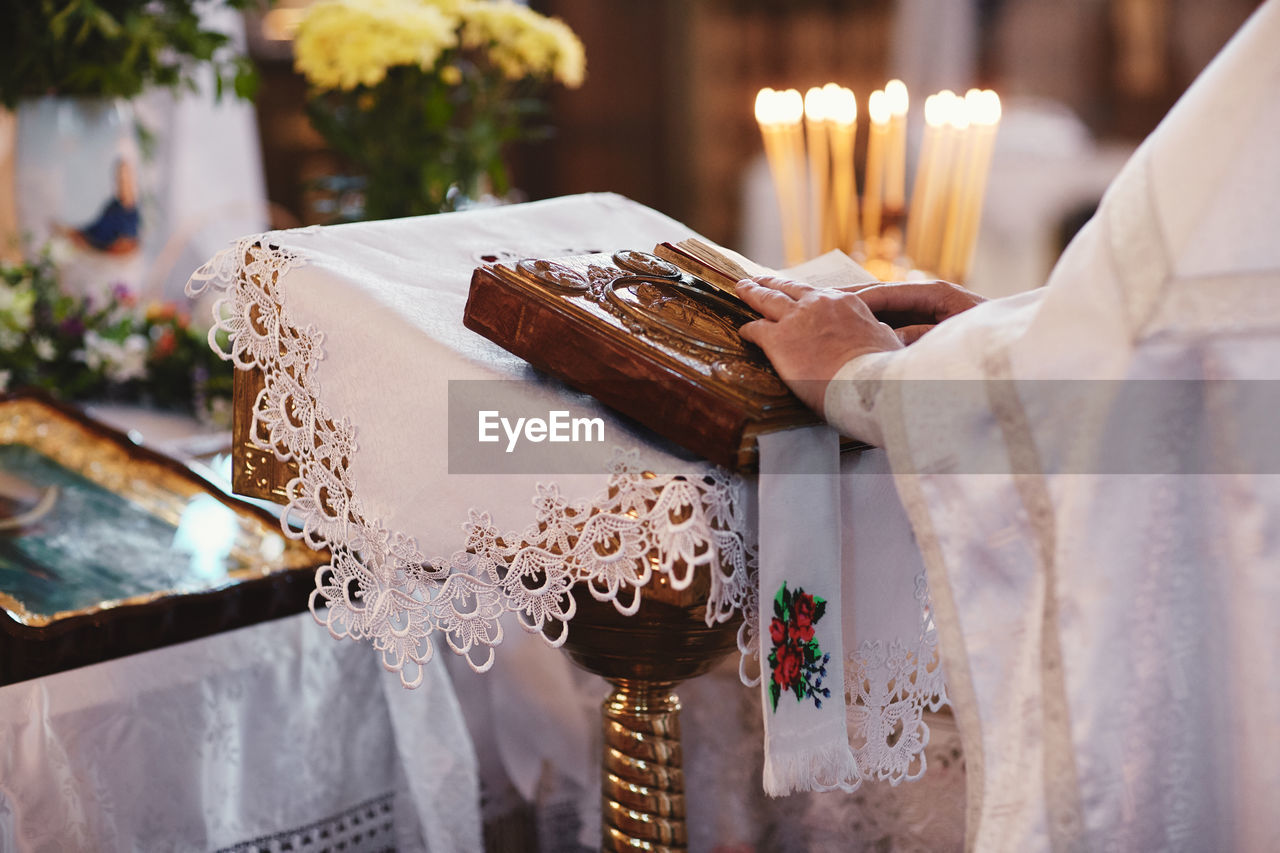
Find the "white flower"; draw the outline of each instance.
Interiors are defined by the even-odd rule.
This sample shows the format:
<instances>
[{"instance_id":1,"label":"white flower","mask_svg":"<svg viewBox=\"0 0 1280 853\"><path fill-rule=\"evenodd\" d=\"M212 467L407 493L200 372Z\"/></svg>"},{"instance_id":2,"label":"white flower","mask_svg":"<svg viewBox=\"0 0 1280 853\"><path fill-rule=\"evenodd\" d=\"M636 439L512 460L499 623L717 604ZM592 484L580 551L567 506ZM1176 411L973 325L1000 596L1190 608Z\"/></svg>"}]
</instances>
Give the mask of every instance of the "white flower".
<instances>
[{"instance_id":1,"label":"white flower","mask_svg":"<svg viewBox=\"0 0 1280 853\"><path fill-rule=\"evenodd\" d=\"M33 346L36 357L42 361L49 361L53 360L56 354L56 348L52 340L46 337L37 337L33 339Z\"/></svg>"},{"instance_id":2,"label":"white flower","mask_svg":"<svg viewBox=\"0 0 1280 853\"><path fill-rule=\"evenodd\" d=\"M33 312L36 296L27 279L15 285L9 286L0 281L0 329L8 328L12 332L23 333L30 328L34 320Z\"/></svg>"},{"instance_id":3,"label":"white flower","mask_svg":"<svg viewBox=\"0 0 1280 853\"><path fill-rule=\"evenodd\" d=\"M60 268L74 259L76 254L76 248L72 241L66 237L59 235L51 238L47 245L48 256L54 266Z\"/></svg>"},{"instance_id":4,"label":"white flower","mask_svg":"<svg viewBox=\"0 0 1280 853\"><path fill-rule=\"evenodd\" d=\"M107 372L108 376L112 381L125 382L134 379L146 378L146 362L149 346L145 336L138 334L134 334L126 338L119 350L119 358L114 365L108 367Z\"/></svg>"},{"instance_id":5,"label":"white flower","mask_svg":"<svg viewBox=\"0 0 1280 853\"><path fill-rule=\"evenodd\" d=\"M120 383L146 377L146 359L148 352L148 343L146 338L139 334L130 335L121 343L104 338L91 330L85 333L85 349L81 356L86 365L92 370L102 369L110 381Z\"/></svg>"}]
</instances>

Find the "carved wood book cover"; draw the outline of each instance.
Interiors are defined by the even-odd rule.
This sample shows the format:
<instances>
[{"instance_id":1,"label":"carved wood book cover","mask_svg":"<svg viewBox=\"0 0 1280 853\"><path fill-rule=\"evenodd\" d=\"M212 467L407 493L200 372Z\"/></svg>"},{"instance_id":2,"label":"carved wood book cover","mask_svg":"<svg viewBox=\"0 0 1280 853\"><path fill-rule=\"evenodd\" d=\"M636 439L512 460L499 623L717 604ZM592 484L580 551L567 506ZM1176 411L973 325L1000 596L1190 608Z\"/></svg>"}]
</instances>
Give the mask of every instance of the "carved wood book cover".
<instances>
[{"instance_id":1,"label":"carved wood book cover","mask_svg":"<svg viewBox=\"0 0 1280 853\"><path fill-rule=\"evenodd\" d=\"M474 270L463 324L527 361L691 451L734 470L751 470L756 464L756 437L759 433L819 422L817 417L789 392L759 349L741 339L737 328L759 316L725 291L657 256L632 249L613 253L486 264Z\"/></svg>"}]
</instances>

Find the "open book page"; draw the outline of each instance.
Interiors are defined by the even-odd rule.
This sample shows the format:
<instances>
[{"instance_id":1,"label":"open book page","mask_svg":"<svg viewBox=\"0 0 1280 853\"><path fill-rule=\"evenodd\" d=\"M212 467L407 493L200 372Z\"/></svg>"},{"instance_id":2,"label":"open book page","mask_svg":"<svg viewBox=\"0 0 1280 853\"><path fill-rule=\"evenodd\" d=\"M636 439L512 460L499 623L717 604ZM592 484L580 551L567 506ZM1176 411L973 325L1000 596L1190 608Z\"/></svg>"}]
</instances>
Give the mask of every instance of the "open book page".
<instances>
[{"instance_id":1,"label":"open book page","mask_svg":"<svg viewBox=\"0 0 1280 853\"><path fill-rule=\"evenodd\" d=\"M822 288L832 288L850 285L873 283L880 280L863 268L842 251L834 249L827 253L795 266L779 271L780 276Z\"/></svg>"},{"instance_id":2,"label":"open book page","mask_svg":"<svg viewBox=\"0 0 1280 853\"><path fill-rule=\"evenodd\" d=\"M655 255L702 279L727 295L735 298L735 286L740 279L763 275L777 275L808 283L818 287L832 287L873 282L878 280L840 250L834 250L796 266L778 271L754 262L734 251L702 239L692 238L674 243L662 243L655 247Z\"/></svg>"}]
</instances>

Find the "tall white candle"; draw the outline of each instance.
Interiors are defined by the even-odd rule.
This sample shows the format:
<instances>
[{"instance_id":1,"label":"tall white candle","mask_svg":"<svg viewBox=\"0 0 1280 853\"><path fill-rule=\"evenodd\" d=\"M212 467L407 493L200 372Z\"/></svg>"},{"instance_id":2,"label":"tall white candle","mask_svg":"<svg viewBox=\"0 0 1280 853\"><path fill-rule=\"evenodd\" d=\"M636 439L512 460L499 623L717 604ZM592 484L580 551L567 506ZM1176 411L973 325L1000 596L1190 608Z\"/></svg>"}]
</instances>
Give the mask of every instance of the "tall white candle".
<instances>
[{"instance_id":1,"label":"tall white candle","mask_svg":"<svg viewBox=\"0 0 1280 853\"><path fill-rule=\"evenodd\" d=\"M937 180L935 173L940 152L939 137L946 122L941 112L938 95L931 95L926 98L924 106L925 126L914 179L908 223L906 254L919 267L922 235L926 228L926 208L931 183Z\"/></svg>"},{"instance_id":2,"label":"tall white candle","mask_svg":"<svg viewBox=\"0 0 1280 853\"><path fill-rule=\"evenodd\" d=\"M974 161L970 187L966 199L967 209L963 218L964 228L958 246L957 276L963 281L968 278L981 220L981 216L995 140L1002 111L998 95L993 90L984 90L975 97L971 115L971 132L974 138Z\"/></svg>"},{"instance_id":3,"label":"tall white candle","mask_svg":"<svg viewBox=\"0 0 1280 853\"><path fill-rule=\"evenodd\" d=\"M806 212L805 181L805 154L802 122L804 109L803 98L797 89L788 89L778 94L778 120L782 129L785 148L786 166L789 171L789 185L792 195L791 204L793 233L789 244L795 250L788 253L788 265L802 263L806 258L806 236L808 229Z\"/></svg>"},{"instance_id":4,"label":"tall white candle","mask_svg":"<svg viewBox=\"0 0 1280 853\"><path fill-rule=\"evenodd\" d=\"M943 90L934 96L932 105L926 104L926 124L934 130L934 143L931 154L932 163L927 167L928 179L923 192L922 211L918 218L913 208L912 219L917 221L915 244L911 259L917 268L932 272L937 272L953 173L957 143L953 122L958 99L951 90Z\"/></svg>"},{"instance_id":5,"label":"tall white candle","mask_svg":"<svg viewBox=\"0 0 1280 853\"><path fill-rule=\"evenodd\" d=\"M883 198L885 149L889 130L890 113L885 94L882 90L875 90L868 99L868 110L870 124L864 183L863 212L863 234L869 256L873 253L880 236L881 216Z\"/></svg>"},{"instance_id":6,"label":"tall white candle","mask_svg":"<svg viewBox=\"0 0 1280 853\"><path fill-rule=\"evenodd\" d=\"M814 86L805 93L804 104L805 132L808 155L810 202L810 218L809 251L812 256L832 247L832 216L830 186L830 154L828 124L827 99L823 89Z\"/></svg>"},{"instance_id":7,"label":"tall white candle","mask_svg":"<svg viewBox=\"0 0 1280 853\"><path fill-rule=\"evenodd\" d=\"M904 207L905 198L906 131L909 100L907 87L901 80L893 79L886 84L884 92L890 115L885 170L884 208L899 214Z\"/></svg>"},{"instance_id":8,"label":"tall white candle","mask_svg":"<svg viewBox=\"0 0 1280 853\"><path fill-rule=\"evenodd\" d=\"M785 254L788 258L803 252L803 248L792 245L794 231L791 207L794 196L790 186L790 170L787 163L786 145L780 123L778 97L781 93L766 87L758 92L755 102L755 116L760 129L777 199Z\"/></svg>"},{"instance_id":9,"label":"tall white candle","mask_svg":"<svg viewBox=\"0 0 1280 853\"><path fill-rule=\"evenodd\" d=\"M832 130L833 190L836 246L847 252L851 251L858 236L858 216L856 175L854 165L854 153L856 140L857 110L856 98L851 90L830 84L826 89L828 101L828 115Z\"/></svg>"},{"instance_id":10,"label":"tall white candle","mask_svg":"<svg viewBox=\"0 0 1280 853\"><path fill-rule=\"evenodd\" d=\"M958 249L964 227L962 220L965 212L966 179L971 170L973 148L970 131L969 105L963 98L956 98L953 103L950 138L952 151L950 164L944 229L936 271L944 279L953 280L958 277Z\"/></svg>"}]
</instances>

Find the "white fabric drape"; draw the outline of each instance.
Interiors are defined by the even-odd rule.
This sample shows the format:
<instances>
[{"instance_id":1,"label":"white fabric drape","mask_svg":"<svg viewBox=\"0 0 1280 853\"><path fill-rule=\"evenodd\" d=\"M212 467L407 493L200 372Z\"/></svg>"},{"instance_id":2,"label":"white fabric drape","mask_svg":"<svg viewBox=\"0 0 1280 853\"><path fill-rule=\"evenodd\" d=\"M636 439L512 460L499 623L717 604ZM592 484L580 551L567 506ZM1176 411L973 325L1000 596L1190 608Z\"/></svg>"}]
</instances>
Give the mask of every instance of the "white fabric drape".
<instances>
[{"instance_id":1,"label":"white fabric drape","mask_svg":"<svg viewBox=\"0 0 1280 853\"><path fill-rule=\"evenodd\" d=\"M428 667L422 690L406 692L366 648L331 642L306 613L0 688L0 850L8 851L281 849L282 843L302 852L341 842L351 851L398 849L456 853L480 849L479 793L474 753L447 675L440 664Z\"/></svg>"},{"instance_id":2,"label":"white fabric drape","mask_svg":"<svg viewBox=\"0 0 1280 853\"><path fill-rule=\"evenodd\" d=\"M1274 441L1255 411L1280 371L1280 240L1280 2L1265 4L1133 157L1042 290L983 305L945 323L905 350L841 372L859 387L834 392L836 422L855 432L871 423L882 437L929 573L949 691L966 744L970 846L983 850L1070 849L1273 850L1280 836L1280 668L1280 634L1271 618L1280 606L1280 470L1257 452ZM1129 406L1123 396L1152 393L1154 405Z\"/></svg>"}]
</instances>

